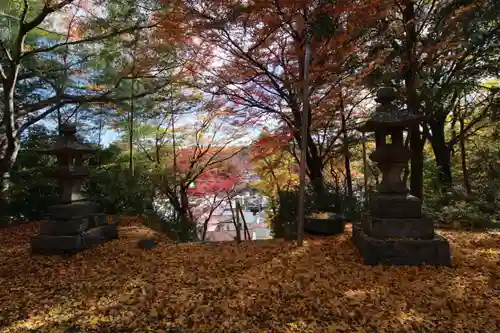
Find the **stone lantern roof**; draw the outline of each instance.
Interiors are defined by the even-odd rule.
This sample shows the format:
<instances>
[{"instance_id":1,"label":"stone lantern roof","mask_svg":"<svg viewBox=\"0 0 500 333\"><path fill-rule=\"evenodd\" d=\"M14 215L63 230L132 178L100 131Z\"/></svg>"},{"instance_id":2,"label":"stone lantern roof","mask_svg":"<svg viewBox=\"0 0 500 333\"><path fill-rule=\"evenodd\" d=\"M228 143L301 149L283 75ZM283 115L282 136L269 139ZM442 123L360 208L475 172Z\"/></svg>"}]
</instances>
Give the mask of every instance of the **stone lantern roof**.
<instances>
[{"instance_id":1,"label":"stone lantern roof","mask_svg":"<svg viewBox=\"0 0 500 333\"><path fill-rule=\"evenodd\" d=\"M423 116L412 114L406 109L400 109L392 103L397 98L395 89L391 87L382 87L377 92L376 102L380 103L370 116L368 120L358 128L359 131L364 132L373 132L379 129L401 128L402 129L407 127L421 120Z\"/></svg>"},{"instance_id":2,"label":"stone lantern roof","mask_svg":"<svg viewBox=\"0 0 500 333\"><path fill-rule=\"evenodd\" d=\"M61 125L60 132L61 136L57 137L55 142L48 148L38 150L39 152L47 154L69 156L73 156L85 154L89 154L97 152L97 150L89 145L78 142L76 135L76 124L70 123Z\"/></svg>"}]
</instances>

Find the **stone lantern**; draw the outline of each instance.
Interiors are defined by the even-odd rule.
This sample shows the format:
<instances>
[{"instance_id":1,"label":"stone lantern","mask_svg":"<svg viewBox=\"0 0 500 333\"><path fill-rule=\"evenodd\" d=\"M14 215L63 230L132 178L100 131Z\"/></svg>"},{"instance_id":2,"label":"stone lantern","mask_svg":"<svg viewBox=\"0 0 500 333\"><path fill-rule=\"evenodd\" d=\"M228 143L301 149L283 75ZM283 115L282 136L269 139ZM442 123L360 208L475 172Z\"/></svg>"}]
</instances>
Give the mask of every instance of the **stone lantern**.
<instances>
[{"instance_id":1,"label":"stone lantern","mask_svg":"<svg viewBox=\"0 0 500 333\"><path fill-rule=\"evenodd\" d=\"M95 149L85 144L78 142L76 135L76 126L72 124L63 124L60 129L60 135L49 149L39 150L40 153L55 155L57 159L57 167L50 176L58 180L60 193L60 203L47 208L46 217L40 222L39 234L31 239L31 248L33 253L53 254L58 253L72 253L96 246L117 237L116 224L109 224L105 214L101 212L98 204L87 199L82 192L82 185L89 173L87 167L83 165L83 155L95 153Z\"/></svg>"},{"instance_id":2,"label":"stone lantern","mask_svg":"<svg viewBox=\"0 0 500 333\"><path fill-rule=\"evenodd\" d=\"M417 265L423 264L442 265L450 265L450 253L448 241L434 232L434 223L422 215L420 200L414 196L410 195L408 189L401 176L403 169L407 166L410 156L410 152L404 145L404 132L411 126L420 122L422 118L403 110L399 110L393 103L396 97L395 89L385 87L378 90L376 102L381 103L365 124L358 129L363 132L375 132L376 150L368 157L376 163L378 168L382 173L382 179L375 192L371 197L369 207L370 213L362 224L353 225L353 239L361 254L366 264L384 264Z\"/></svg>"}]
</instances>

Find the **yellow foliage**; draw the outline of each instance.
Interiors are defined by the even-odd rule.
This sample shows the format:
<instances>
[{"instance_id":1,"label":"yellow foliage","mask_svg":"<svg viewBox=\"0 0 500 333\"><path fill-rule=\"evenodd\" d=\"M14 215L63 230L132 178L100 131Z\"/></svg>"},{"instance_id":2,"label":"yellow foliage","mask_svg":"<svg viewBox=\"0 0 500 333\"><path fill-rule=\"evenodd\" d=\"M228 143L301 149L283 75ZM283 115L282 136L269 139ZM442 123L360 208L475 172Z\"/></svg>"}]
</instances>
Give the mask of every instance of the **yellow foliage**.
<instances>
[{"instance_id":1,"label":"yellow foliage","mask_svg":"<svg viewBox=\"0 0 500 333\"><path fill-rule=\"evenodd\" d=\"M364 266L350 239L350 230L341 236L307 239L304 247L298 249L292 243L276 240L257 242L244 242L239 246L232 242L213 245L201 244L175 244L159 237L157 248L146 251L137 248L137 238L151 235L150 229L139 226L140 220L134 217L128 225L119 227L120 239L68 258L60 257L30 256L28 241L37 231L37 223L32 223L0 230L0 333L46 332L243 332L248 333L273 332L428 332L439 333L480 332L489 333L498 332L500 317L500 236L486 233L441 232L452 242L453 268L379 266Z\"/></svg>"},{"instance_id":2,"label":"yellow foliage","mask_svg":"<svg viewBox=\"0 0 500 333\"><path fill-rule=\"evenodd\" d=\"M297 166L296 162L290 154L283 152L279 152L258 159L254 159L253 162L254 169L260 177L260 181L255 184L257 188L267 195L272 197L276 197L278 189L281 190L287 190L299 185L299 176L297 172Z\"/></svg>"}]
</instances>

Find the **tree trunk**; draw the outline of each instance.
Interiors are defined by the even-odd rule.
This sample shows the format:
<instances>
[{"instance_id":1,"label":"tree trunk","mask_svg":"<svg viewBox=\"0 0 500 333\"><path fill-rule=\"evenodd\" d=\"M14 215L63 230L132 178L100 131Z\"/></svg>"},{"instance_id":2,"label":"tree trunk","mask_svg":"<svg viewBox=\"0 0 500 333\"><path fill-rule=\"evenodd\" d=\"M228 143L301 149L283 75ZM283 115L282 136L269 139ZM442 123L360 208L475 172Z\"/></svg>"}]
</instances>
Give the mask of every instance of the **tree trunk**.
<instances>
[{"instance_id":1,"label":"tree trunk","mask_svg":"<svg viewBox=\"0 0 500 333\"><path fill-rule=\"evenodd\" d=\"M299 56L298 62L299 70L299 82L303 83L299 88L301 91L294 100L292 100L290 107L291 107L294 119L294 125L290 128L293 132L296 140L299 147L301 147L302 140L307 140L306 162L309 178L314 191L319 194L324 193L325 187L324 188L323 165L317 146L310 134L310 126L312 122L312 114L309 109L307 113L308 118L307 129L305 137L301 130L303 113L298 101L302 101L305 105L309 106L309 86L307 74L310 60L309 51L310 46L308 36L307 28L304 26L303 40L296 40L299 44L303 42L305 47L303 54ZM306 12L303 16L307 16Z\"/></svg>"},{"instance_id":2,"label":"tree trunk","mask_svg":"<svg viewBox=\"0 0 500 333\"><path fill-rule=\"evenodd\" d=\"M134 125L134 99L132 98L130 106L129 115L129 136L128 140L129 156L129 169L131 177L135 177L135 168L134 164L133 147ZM133 96L134 84L134 80L132 80L132 94Z\"/></svg>"},{"instance_id":3,"label":"tree trunk","mask_svg":"<svg viewBox=\"0 0 500 333\"><path fill-rule=\"evenodd\" d=\"M432 132L431 143L435 157L436 162L438 169L438 179L440 184L445 191L452 187L451 155L451 152L446 143L445 138L445 119L439 119L428 122Z\"/></svg>"},{"instance_id":4,"label":"tree trunk","mask_svg":"<svg viewBox=\"0 0 500 333\"><path fill-rule=\"evenodd\" d=\"M406 103L409 111L414 114L420 114L420 103L417 91L417 75L418 67L416 51L417 38L415 10L413 1L407 1L403 11L403 19L405 27L405 58L403 62L405 63L405 83L407 99ZM411 194L421 199L423 198L423 140L420 133L419 125L417 124L409 128L410 134L411 166L410 183L410 190Z\"/></svg>"},{"instance_id":5,"label":"tree trunk","mask_svg":"<svg viewBox=\"0 0 500 333\"><path fill-rule=\"evenodd\" d=\"M16 139L11 143L6 140L0 139L0 206L0 225L7 211L9 202L10 172L17 158L20 147L19 141Z\"/></svg>"},{"instance_id":6,"label":"tree trunk","mask_svg":"<svg viewBox=\"0 0 500 333\"><path fill-rule=\"evenodd\" d=\"M136 57L137 35L136 37L136 42L135 42L132 54L132 74L130 99L129 122L129 143L128 141L129 149L129 168L131 177L135 177L135 167L133 150L134 130L135 122L134 124L135 108L135 100L134 95L135 91L135 78L136 72L135 74L136 64Z\"/></svg>"},{"instance_id":7,"label":"tree trunk","mask_svg":"<svg viewBox=\"0 0 500 333\"><path fill-rule=\"evenodd\" d=\"M241 207L241 205L238 200L237 203L237 210L241 217L242 223L243 221L244 232L246 235L245 239L252 240L252 238L249 231L243 211Z\"/></svg>"},{"instance_id":8,"label":"tree trunk","mask_svg":"<svg viewBox=\"0 0 500 333\"><path fill-rule=\"evenodd\" d=\"M341 89L340 91L340 103L341 125L341 129L343 136L343 150L345 166L346 178L347 192L349 197L353 197L353 188L351 172L350 159L349 144L348 140L347 125L345 114L343 97Z\"/></svg>"},{"instance_id":9,"label":"tree trunk","mask_svg":"<svg viewBox=\"0 0 500 333\"><path fill-rule=\"evenodd\" d=\"M315 163L308 164L308 168L310 169L310 173L309 177L311 182L311 185L315 193L320 194L325 192L325 188L324 179L322 171L322 167L319 166Z\"/></svg>"},{"instance_id":10,"label":"tree trunk","mask_svg":"<svg viewBox=\"0 0 500 333\"><path fill-rule=\"evenodd\" d=\"M231 199L228 195L228 200L230 208L232 213L232 217L233 223L235 227L236 231L236 235L235 239L237 242L237 244L241 243L241 234L240 230L239 215L237 211L235 214L235 209L234 211L232 204Z\"/></svg>"},{"instance_id":11,"label":"tree trunk","mask_svg":"<svg viewBox=\"0 0 500 333\"><path fill-rule=\"evenodd\" d=\"M324 179L323 174L323 164L319 155L319 152L313 139L309 134L308 141L308 146L306 158L306 164L307 166L309 179L315 193L324 193L325 189ZM294 136L296 140L299 147L302 139L300 134L297 129L301 129L298 125L294 131L295 132Z\"/></svg>"},{"instance_id":12,"label":"tree trunk","mask_svg":"<svg viewBox=\"0 0 500 333\"><path fill-rule=\"evenodd\" d=\"M189 222L194 223L192 214L189 209L189 201L187 191L188 190L181 187L180 191L180 200L181 206L180 204L181 210L178 212L187 218Z\"/></svg>"},{"instance_id":13,"label":"tree trunk","mask_svg":"<svg viewBox=\"0 0 500 333\"><path fill-rule=\"evenodd\" d=\"M9 74L7 80L3 81L3 113L0 124L0 211L0 220L3 220L2 216L7 212L9 198L8 196L10 171L15 163L20 148L19 135L19 128L16 117L14 99L14 95L15 87L20 66L18 61Z\"/></svg>"},{"instance_id":14,"label":"tree trunk","mask_svg":"<svg viewBox=\"0 0 500 333\"><path fill-rule=\"evenodd\" d=\"M423 150L424 140L425 139L421 138L420 132L418 125L411 128L410 141L411 158L410 175L410 193L414 196L422 200L423 198Z\"/></svg>"},{"instance_id":15,"label":"tree trunk","mask_svg":"<svg viewBox=\"0 0 500 333\"><path fill-rule=\"evenodd\" d=\"M403 184L407 185L408 184L408 180L410 173L410 169L408 165L406 165L403 172L403 176L402 180ZM409 147L409 136L407 136L405 140L405 148L408 149Z\"/></svg>"},{"instance_id":16,"label":"tree trunk","mask_svg":"<svg viewBox=\"0 0 500 333\"><path fill-rule=\"evenodd\" d=\"M325 189L324 179L323 172L323 164L319 155L316 145L310 135L308 138L308 145L310 153L307 154L306 159L307 168L309 169L309 177L314 191L319 194L324 193Z\"/></svg>"},{"instance_id":17,"label":"tree trunk","mask_svg":"<svg viewBox=\"0 0 500 333\"><path fill-rule=\"evenodd\" d=\"M201 240L204 241L205 241L206 237L206 235L208 227L208 222L210 221L206 220L204 223L203 227Z\"/></svg>"},{"instance_id":18,"label":"tree trunk","mask_svg":"<svg viewBox=\"0 0 500 333\"><path fill-rule=\"evenodd\" d=\"M459 121L460 125L459 144L460 145L461 159L464 186L466 190L467 195L473 194L472 193L467 167L466 160L466 158L465 137L464 132L464 120L462 117Z\"/></svg>"}]
</instances>

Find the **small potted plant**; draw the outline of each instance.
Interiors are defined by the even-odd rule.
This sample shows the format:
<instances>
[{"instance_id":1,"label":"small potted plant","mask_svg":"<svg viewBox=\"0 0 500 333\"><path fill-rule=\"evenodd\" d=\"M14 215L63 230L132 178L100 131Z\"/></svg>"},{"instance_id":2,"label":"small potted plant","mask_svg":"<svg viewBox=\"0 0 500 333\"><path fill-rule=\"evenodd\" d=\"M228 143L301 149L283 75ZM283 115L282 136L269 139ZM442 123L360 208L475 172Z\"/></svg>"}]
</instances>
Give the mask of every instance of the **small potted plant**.
<instances>
[{"instance_id":1,"label":"small potted plant","mask_svg":"<svg viewBox=\"0 0 500 333\"><path fill-rule=\"evenodd\" d=\"M311 214L305 217L304 225L304 229L307 233L315 235L333 235L343 233L345 225L345 220L343 216L333 213L320 211L316 211Z\"/></svg>"}]
</instances>

